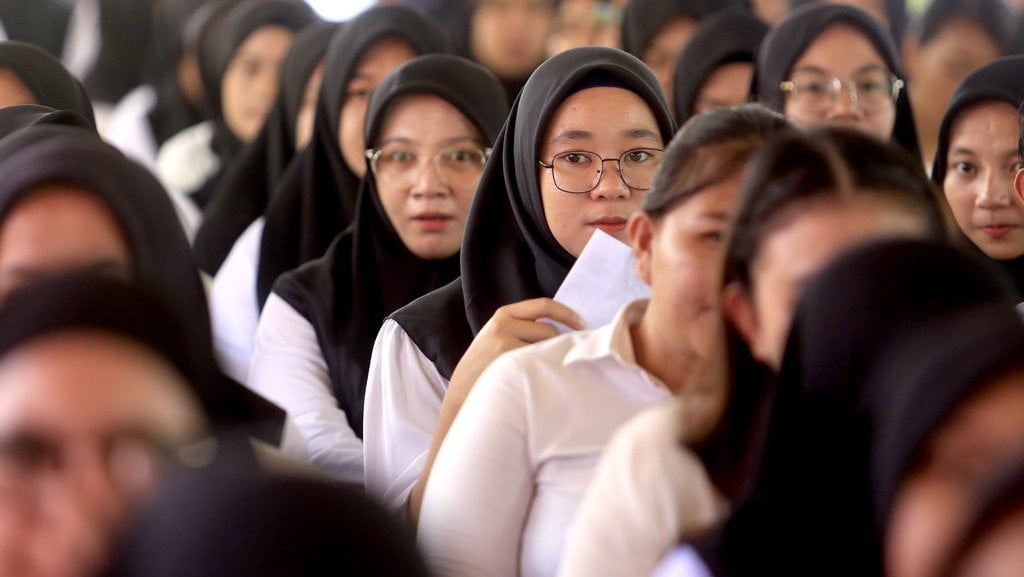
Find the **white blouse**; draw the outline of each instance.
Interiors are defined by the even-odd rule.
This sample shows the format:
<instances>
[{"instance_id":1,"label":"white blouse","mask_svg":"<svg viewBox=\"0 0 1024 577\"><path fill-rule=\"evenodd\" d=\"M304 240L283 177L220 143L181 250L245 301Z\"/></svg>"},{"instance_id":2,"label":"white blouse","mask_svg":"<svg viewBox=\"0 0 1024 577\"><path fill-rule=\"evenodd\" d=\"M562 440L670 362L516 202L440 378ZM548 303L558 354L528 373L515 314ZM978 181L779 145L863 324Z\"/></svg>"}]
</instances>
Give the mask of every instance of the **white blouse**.
<instances>
[{"instance_id":1,"label":"white blouse","mask_svg":"<svg viewBox=\"0 0 1024 577\"><path fill-rule=\"evenodd\" d=\"M309 460L336 480L363 485L363 447L361 441L349 425L344 411L340 408L334 395L329 371L312 324L276 293L272 293L265 304L256 332L253 356L248 381L250 388L282 407L301 432Z\"/></svg>"},{"instance_id":2,"label":"white blouse","mask_svg":"<svg viewBox=\"0 0 1024 577\"><path fill-rule=\"evenodd\" d=\"M456 418L438 454L424 495L417 538L435 574L446 577L550 577L556 574L569 526L600 458L614 431L639 411L672 398L669 389L636 364L629 327L637 325L646 307L645 299L627 305L612 324L597 329L566 334L501 355L483 372Z\"/></svg>"},{"instance_id":3,"label":"white blouse","mask_svg":"<svg viewBox=\"0 0 1024 577\"><path fill-rule=\"evenodd\" d=\"M209 300L215 352L223 371L238 382L247 383L260 311L257 300L256 282L257 278L260 246L265 221L261 216L249 226L236 242L225 261L214 277L209 294Z\"/></svg>"},{"instance_id":4,"label":"white blouse","mask_svg":"<svg viewBox=\"0 0 1024 577\"><path fill-rule=\"evenodd\" d=\"M425 465L448 382L396 321L389 319L383 323L374 344L369 369L364 404L363 442L366 490L394 511L404 511L409 496Z\"/></svg>"}]
</instances>

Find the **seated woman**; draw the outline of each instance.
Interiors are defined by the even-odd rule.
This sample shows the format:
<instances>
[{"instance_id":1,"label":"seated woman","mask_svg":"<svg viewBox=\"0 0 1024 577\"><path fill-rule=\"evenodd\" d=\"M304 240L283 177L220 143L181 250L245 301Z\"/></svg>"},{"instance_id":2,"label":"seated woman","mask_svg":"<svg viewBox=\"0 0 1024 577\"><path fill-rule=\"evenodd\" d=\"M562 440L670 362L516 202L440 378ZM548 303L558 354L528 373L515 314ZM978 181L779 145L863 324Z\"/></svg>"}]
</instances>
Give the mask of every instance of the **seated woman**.
<instances>
[{"instance_id":1,"label":"seated woman","mask_svg":"<svg viewBox=\"0 0 1024 577\"><path fill-rule=\"evenodd\" d=\"M408 503L414 517L427 479L424 473L478 375L500 353L556 335L555 327L539 320L546 317L580 330L581 319L566 306L551 299L596 229L625 241L628 217L637 210L652 182L661 151L676 129L653 76L640 60L614 49L591 47L565 51L542 64L527 83L496 142L466 226L461 255L461 278L415 301L385 321L375 343L369 370L364 415L364 446L368 491L382 497L389 508L404 509ZM616 171L595 168L617 160Z\"/></svg>"},{"instance_id":2,"label":"seated woman","mask_svg":"<svg viewBox=\"0 0 1024 577\"><path fill-rule=\"evenodd\" d=\"M932 170L932 179L942 190L967 246L974 247L996 262L1012 276L1019 290L1024 290L1024 181L1019 172L1023 165L1019 153L1020 139L1018 109L1024 89L1024 56L1010 56L993 61L967 76L955 92L939 130L937 150Z\"/></svg>"},{"instance_id":3,"label":"seated woman","mask_svg":"<svg viewBox=\"0 0 1024 577\"><path fill-rule=\"evenodd\" d=\"M196 355L187 315L157 293L120 281L88 274L42 280L9 294L0 316L0 543L0 573L11 576L61 575L86 577L104 566L118 538L186 449L209 435L209 416L201 407L201 389L210 372L211 356Z\"/></svg>"},{"instance_id":4,"label":"seated woman","mask_svg":"<svg viewBox=\"0 0 1024 577\"><path fill-rule=\"evenodd\" d=\"M772 28L762 45L755 73L756 81L754 88L756 100L784 114L796 124L807 128L826 125L840 126L859 130L887 142L896 142L915 157L919 156L918 140L898 50L891 37L876 19L860 9L844 5L824 3L801 7Z\"/></svg>"},{"instance_id":5,"label":"seated woman","mask_svg":"<svg viewBox=\"0 0 1024 577\"><path fill-rule=\"evenodd\" d=\"M366 117L369 174L362 180L354 223L334 241L326 255L280 277L264 308L256 335L248 386L284 408L302 431L313 463L338 479L363 484L362 416L366 377L373 341L384 318L416 298L457 278L459 269L459 253L467 216L489 151L508 112L502 85L491 72L462 58L446 55L429 55L413 59L390 74L373 93Z\"/></svg>"}]
</instances>

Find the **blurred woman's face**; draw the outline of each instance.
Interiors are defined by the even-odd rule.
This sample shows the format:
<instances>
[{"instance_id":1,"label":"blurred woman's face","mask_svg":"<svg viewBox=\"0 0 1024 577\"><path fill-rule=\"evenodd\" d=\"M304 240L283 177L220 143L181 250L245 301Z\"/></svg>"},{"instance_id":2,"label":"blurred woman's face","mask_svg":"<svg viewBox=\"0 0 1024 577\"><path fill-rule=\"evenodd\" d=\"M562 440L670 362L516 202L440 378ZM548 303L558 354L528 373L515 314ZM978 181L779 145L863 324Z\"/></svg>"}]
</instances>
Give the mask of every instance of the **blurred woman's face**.
<instances>
[{"instance_id":1,"label":"blurred woman's face","mask_svg":"<svg viewBox=\"0 0 1024 577\"><path fill-rule=\"evenodd\" d=\"M719 66L708 76L701 86L695 99L693 113L697 114L712 109L740 105L747 101L749 93L754 70L753 64L745 62L730 62Z\"/></svg>"},{"instance_id":2,"label":"blurred woman's face","mask_svg":"<svg viewBox=\"0 0 1024 577\"><path fill-rule=\"evenodd\" d=\"M966 520L973 499L1009 465L1024 456L1024 371L1017 370L980 385L979 392L958 406L955 411L923 444L918 465L903 481L894 501L886 530L884 546L886 574L892 577L927 577L938 574L939 565Z\"/></svg>"},{"instance_id":3,"label":"blurred woman's face","mask_svg":"<svg viewBox=\"0 0 1024 577\"><path fill-rule=\"evenodd\" d=\"M514 79L527 77L546 57L546 43L554 21L554 12L551 0L478 0L471 27L471 51L475 59L493 72L500 78Z\"/></svg>"},{"instance_id":4,"label":"blurred woman's face","mask_svg":"<svg viewBox=\"0 0 1024 577\"><path fill-rule=\"evenodd\" d=\"M248 142L257 136L277 96L280 68L292 41L293 33L286 28L277 25L260 27L248 36L231 59L222 82L222 107L225 121L233 134L241 141Z\"/></svg>"},{"instance_id":5,"label":"blurred woman's face","mask_svg":"<svg viewBox=\"0 0 1024 577\"><path fill-rule=\"evenodd\" d=\"M72 577L93 575L109 553L119 532L154 490L159 479L166 449L182 446L197 439L205 427L198 404L180 375L163 359L132 341L103 332L75 331L47 336L24 344L0 359L0 574L12 577Z\"/></svg>"},{"instance_id":6,"label":"blurred woman's face","mask_svg":"<svg viewBox=\"0 0 1024 577\"><path fill-rule=\"evenodd\" d=\"M667 102L673 102L673 91L672 79L677 60L697 28L697 21L690 17L685 16L675 18L664 25L651 41L649 45L642 55L641 59L654 73L658 80Z\"/></svg>"},{"instance_id":7,"label":"blurred woman's face","mask_svg":"<svg viewBox=\"0 0 1024 577\"><path fill-rule=\"evenodd\" d=\"M36 98L22 81L9 69L4 67L0 67L0 107L24 104L38 104Z\"/></svg>"}]
</instances>

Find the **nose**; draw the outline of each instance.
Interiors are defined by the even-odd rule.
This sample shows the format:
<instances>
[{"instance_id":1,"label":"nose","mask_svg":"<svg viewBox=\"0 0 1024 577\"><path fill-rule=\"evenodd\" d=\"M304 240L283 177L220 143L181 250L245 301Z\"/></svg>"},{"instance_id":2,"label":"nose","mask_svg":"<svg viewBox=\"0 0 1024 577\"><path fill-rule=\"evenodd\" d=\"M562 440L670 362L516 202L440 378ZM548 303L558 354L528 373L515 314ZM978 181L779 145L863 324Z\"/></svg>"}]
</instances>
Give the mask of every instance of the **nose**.
<instances>
[{"instance_id":1,"label":"nose","mask_svg":"<svg viewBox=\"0 0 1024 577\"><path fill-rule=\"evenodd\" d=\"M627 198L631 195L631 190L626 184L619 169L619 162L617 158L612 158L608 159L603 159L601 173L599 177L598 185L590 192L593 199L612 199ZM614 163L609 166L609 162Z\"/></svg>"},{"instance_id":2,"label":"nose","mask_svg":"<svg viewBox=\"0 0 1024 577\"><path fill-rule=\"evenodd\" d=\"M1005 208L1011 205L1012 199L1012 195L1014 191L1012 181L999 175L997 170L988 171L987 177L979 183L980 188L977 194L976 201L978 208L994 209Z\"/></svg>"},{"instance_id":3,"label":"nose","mask_svg":"<svg viewBox=\"0 0 1024 577\"><path fill-rule=\"evenodd\" d=\"M859 119L862 115L862 111L858 102L856 94L850 85L843 83L830 110L830 119L834 120L841 119Z\"/></svg>"},{"instance_id":4,"label":"nose","mask_svg":"<svg viewBox=\"0 0 1024 577\"><path fill-rule=\"evenodd\" d=\"M443 177L442 177L440 168L434 159L428 159L424 162L420 163L415 172L413 183L410 193L414 197L428 198L444 196L451 190Z\"/></svg>"}]
</instances>

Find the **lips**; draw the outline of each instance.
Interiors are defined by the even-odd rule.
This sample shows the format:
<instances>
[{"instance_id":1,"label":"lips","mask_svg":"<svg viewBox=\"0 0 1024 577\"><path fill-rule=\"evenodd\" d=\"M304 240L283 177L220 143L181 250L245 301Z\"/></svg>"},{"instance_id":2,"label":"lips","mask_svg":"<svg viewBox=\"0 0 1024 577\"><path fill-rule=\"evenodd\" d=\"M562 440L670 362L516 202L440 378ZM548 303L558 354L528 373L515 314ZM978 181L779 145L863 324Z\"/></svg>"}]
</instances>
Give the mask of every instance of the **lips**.
<instances>
[{"instance_id":1,"label":"lips","mask_svg":"<svg viewBox=\"0 0 1024 577\"><path fill-rule=\"evenodd\" d=\"M626 227L628 220L622 217L604 217L590 222L589 225L602 230L607 233L614 234L623 231Z\"/></svg>"},{"instance_id":2,"label":"lips","mask_svg":"<svg viewBox=\"0 0 1024 577\"><path fill-rule=\"evenodd\" d=\"M412 217L411 220L423 230L428 232L433 231L438 231L443 229L453 220L453 216L442 213L422 213Z\"/></svg>"},{"instance_id":3,"label":"lips","mask_svg":"<svg viewBox=\"0 0 1024 577\"><path fill-rule=\"evenodd\" d=\"M1003 223L992 223L994 224L983 225L979 227L981 232L990 238L995 239L999 239L1004 237L1018 227L1018 225L1007 224Z\"/></svg>"}]
</instances>

